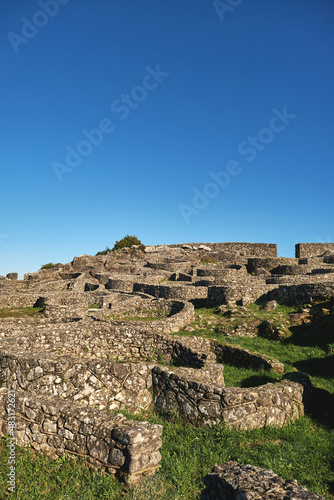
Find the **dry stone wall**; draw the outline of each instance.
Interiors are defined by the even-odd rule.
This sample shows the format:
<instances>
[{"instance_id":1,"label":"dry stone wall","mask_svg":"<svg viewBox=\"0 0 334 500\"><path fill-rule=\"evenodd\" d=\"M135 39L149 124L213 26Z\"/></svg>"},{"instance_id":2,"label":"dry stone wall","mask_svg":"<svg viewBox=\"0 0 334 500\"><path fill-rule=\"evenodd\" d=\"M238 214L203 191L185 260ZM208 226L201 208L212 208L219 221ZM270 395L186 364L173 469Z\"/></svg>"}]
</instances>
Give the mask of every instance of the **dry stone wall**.
<instances>
[{"instance_id":1,"label":"dry stone wall","mask_svg":"<svg viewBox=\"0 0 334 500\"><path fill-rule=\"evenodd\" d=\"M319 300L334 299L334 282L329 282L327 283L301 284L288 286L280 285L278 298L282 303L289 304L307 304L315 300Z\"/></svg>"},{"instance_id":2,"label":"dry stone wall","mask_svg":"<svg viewBox=\"0 0 334 500\"><path fill-rule=\"evenodd\" d=\"M18 280L18 273L8 273L6 276L7 279L14 280Z\"/></svg>"},{"instance_id":3,"label":"dry stone wall","mask_svg":"<svg viewBox=\"0 0 334 500\"><path fill-rule=\"evenodd\" d=\"M231 429L247 429L260 428L266 426L280 426L296 420L304 414L303 397L305 387L301 384L286 380L279 383L250 388L224 387L220 382L205 384L185 378L183 374L178 374L176 370L168 370L156 366L153 370L153 390L156 408L168 416L176 410L187 420L196 425L213 425L223 422Z\"/></svg>"},{"instance_id":4,"label":"dry stone wall","mask_svg":"<svg viewBox=\"0 0 334 500\"><path fill-rule=\"evenodd\" d=\"M39 306L44 308L43 311L44 317L60 321L70 319L80 319L88 315L88 303L87 296L83 296L82 294L71 293L67 291L63 292L59 292L50 296L44 297L40 297L38 301Z\"/></svg>"},{"instance_id":5,"label":"dry stone wall","mask_svg":"<svg viewBox=\"0 0 334 500\"><path fill-rule=\"evenodd\" d=\"M94 311L93 316L102 319L106 317L107 313L104 308L114 314L125 313L139 317L136 321L126 320L126 316L123 320L110 321L110 324L115 327L119 325L129 327L134 330L139 332L154 333L175 333L193 321L195 316L193 303L170 300L152 299L154 300L141 299L141 297L132 295L132 300L121 301L117 305L114 301L110 302L110 298L106 296L101 297L100 305L103 307L103 311ZM141 321L140 317L148 314L155 315L156 313L165 315L164 319L156 319L152 321Z\"/></svg>"},{"instance_id":6,"label":"dry stone wall","mask_svg":"<svg viewBox=\"0 0 334 500\"><path fill-rule=\"evenodd\" d=\"M190 285L180 285L176 284L166 285L154 285L142 283L134 283L133 288L133 292L140 292L164 299L187 300L200 299L207 298L207 287L197 287Z\"/></svg>"},{"instance_id":7,"label":"dry stone wall","mask_svg":"<svg viewBox=\"0 0 334 500\"><path fill-rule=\"evenodd\" d=\"M117 278L110 278L109 277L107 285L106 283L106 289L111 290L124 291L122 292L132 293L133 291L134 284L133 280L128 279L128 280Z\"/></svg>"},{"instance_id":8,"label":"dry stone wall","mask_svg":"<svg viewBox=\"0 0 334 500\"><path fill-rule=\"evenodd\" d=\"M15 344L19 352L42 352L65 356L79 356L83 358L109 359L121 361L156 361L160 360L164 362L179 362L185 366L196 367L202 367L207 363L216 362L216 355L210 351L210 340L199 337L184 337L159 334L142 331L137 325L133 326L121 322L110 323L87 318L80 321L71 322L51 323L46 320L37 326L37 322L24 322L15 326L15 335L13 331L13 322L7 322L8 327L3 326L0 331L0 338L2 338L2 349L10 351Z\"/></svg>"},{"instance_id":9,"label":"dry stone wall","mask_svg":"<svg viewBox=\"0 0 334 500\"><path fill-rule=\"evenodd\" d=\"M137 413L149 407L152 401L152 378L151 371L154 365L149 365L142 363L116 363L115 361L77 358L68 356L63 356L27 354L14 350L8 351L0 350L0 384L14 390L23 390L33 394L37 394L41 397L55 395L101 409L118 410L126 409L132 412Z\"/></svg>"},{"instance_id":10,"label":"dry stone wall","mask_svg":"<svg viewBox=\"0 0 334 500\"><path fill-rule=\"evenodd\" d=\"M324 500L324 498L316 494L310 492L304 487L299 486L296 480L286 481L271 470L265 470L252 465L241 465L237 462L229 461L223 464L217 465L213 468L212 473L203 478L206 488L202 491L201 500L273 500Z\"/></svg>"},{"instance_id":11,"label":"dry stone wall","mask_svg":"<svg viewBox=\"0 0 334 500\"><path fill-rule=\"evenodd\" d=\"M28 292L2 293L0 295L0 308L10 308L33 307L35 303L39 296L38 292L37 294L32 294Z\"/></svg>"},{"instance_id":12,"label":"dry stone wall","mask_svg":"<svg viewBox=\"0 0 334 500\"><path fill-rule=\"evenodd\" d=\"M83 457L90 465L103 469L109 473L122 472L128 481L135 481L140 478L141 474L148 471L155 471L159 464L161 457L159 450L161 444L162 426L128 420L121 414L113 415L107 412L84 406L72 401L66 401L56 396L48 397L44 395L40 397L28 395L24 392L17 390L15 394L15 404L16 420L15 435L18 446L25 446L29 444L36 450L47 454L55 458L66 454ZM0 392L0 404L2 409L0 417L0 431L2 437L8 434L8 389L1 387Z\"/></svg>"},{"instance_id":13,"label":"dry stone wall","mask_svg":"<svg viewBox=\"0 0 334 500\"><path fill-rule=\"evenodd\" d=\"M248 272L252 274L258 274L259 270L265 270L270 271L276 268L280 265L298 265L298 259L290 258L281 258L283 257L277 258L278 257L264 258L254 257L252 258L248 258L247 267Z\"/></svg>"},{"instance_id":14,"label":"dry stone wall","mask_svg":"<svg viewBox=\"0 0 334 500\"><path fill-rule=\"evenodd\" d=\"M308 284L329 282L329 283L334 281L334 277L333 275L334 269L319 269L320 273L314 273L306 275L289 275L281 276L277 275L266 278L266 284L287 285L301 285Z\"/></svg>"},{"instance_id":15,"label":"dry stone wall","mask_svg":"<svg viewBox=\"0 0 334 500\"><path fill-rule=\"evenodd\" d=\"M191 248L194 247L197 249L201 246L208 247L213 251L217 251L231 253L238 253L242 255L254 255L264 257L277 257L277 245L275 244L258 243L238 242L224 242L222 243L192 243L169 245L172 248L181 247L186 245Z\"/></svg>"},{"instance_id":16,"label":"dry stone wall","mask_svg":"<svg viewBox=\"0 0 334 500\"><path fill-rule=\"evenodd\" d=\"M220 343L214 340L211 340L211 346L213 351L217 357L217 361L230 364L241 367L253 367L257 369L264 369L273 371L279 373L284 373L284 365L277 360L271 357L253 352L239 346L224 343Z\"/></svg>"},{"instance_id":17,"label":"dry stone wall","mask_svg":"<svg viewBox=\"0 0 334 500\"><path fill-rule=\"evenodd\" d=\"M246 298L250 299L251 302L261 299L263 300L269 297L269 294L279 286L272 284L266 284L265 282L251 279L247 280L245 278L244 283L238 283L227 284L223 286L210 286L208 289L208 298L207 298L209 307L215 307L221 305L227 304L230 302L236 302Z\"/></svg>"},{"instance_id":18,"label":"dry stone wall","mask_svg":"<svg viewBox=\"0 0 334 500\"><path fill-rule=\"evenodd\" d=\"M323 254L328 250L333 251L334 253L334 243L300 243L295 245L295 254L296 258L313 257L318 256Z\"/></svg>"}]
</instances>

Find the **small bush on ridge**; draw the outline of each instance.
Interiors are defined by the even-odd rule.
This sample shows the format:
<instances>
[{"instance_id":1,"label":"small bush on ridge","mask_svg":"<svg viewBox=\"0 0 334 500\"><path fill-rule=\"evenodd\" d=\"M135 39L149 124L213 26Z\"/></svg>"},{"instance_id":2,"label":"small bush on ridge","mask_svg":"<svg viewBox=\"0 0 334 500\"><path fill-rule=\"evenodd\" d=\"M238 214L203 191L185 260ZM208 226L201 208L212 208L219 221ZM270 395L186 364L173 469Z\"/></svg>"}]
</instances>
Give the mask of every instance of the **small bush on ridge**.
<instances>
[{"instance_id":1,"label":"small bush on ridge","mask_svg":"<svg viewBox=\"0 0 334 500\"><path fill-rule=\"evenodd\" d=\"M55 266L54 265L53 263L48 263L44 265L40 268L40 270L51 269Z\"/></svg>"},{"instance_id":2,"label":"small bush on ridge","mask_svg":"<svg viewBox=\"0 0 334 500\"><path fill-rule=\"evenodd\" d=\"M131 247L135 245L139 246L138 250L144 250L146 246L142 244L142 243L135 235L131 236L127 234L127 235L120 240L116 242L112 250L119 250L126 247Z\"/></svg>"}]
</instances>

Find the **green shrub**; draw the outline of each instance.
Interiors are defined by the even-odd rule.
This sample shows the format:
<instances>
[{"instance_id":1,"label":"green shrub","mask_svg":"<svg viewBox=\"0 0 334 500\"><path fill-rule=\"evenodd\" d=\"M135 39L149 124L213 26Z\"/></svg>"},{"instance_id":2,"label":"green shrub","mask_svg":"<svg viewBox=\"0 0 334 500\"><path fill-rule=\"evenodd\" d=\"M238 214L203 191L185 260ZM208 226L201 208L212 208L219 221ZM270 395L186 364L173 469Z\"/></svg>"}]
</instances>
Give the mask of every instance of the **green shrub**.
<instances>
[{"instance_id":1,"label":"green shrub","mask_svg":"<svg viewBox=\"0 0 334 500\"><path fill-rule=\"evenodd\" d=\"M104 251L100 251L95 254L97 256L101 255L105 255L111 251L111 249L107 246L105 250Z\"/></svg>"},{"instance_id":2,"label":"green shrub","mask_svg":"<svg viewBox=\"0 0 334 500\"><path fill-rule=\"evenodd\" d=\"M48 269L52 269L54 266L54 264L52 263L48 263L44 265L39 269L41 270Z\"/></svg>"},{"instance_id":3,"label":"green shrub","mask_svg":"<svg viewBox=\"0 0 334 500\"><path fill-rule=\"evenodd\" d=\"M142 244L142 243L135 235L131 236L127 234L127 235L120 240L121 241L116 241L116 242L112 250L119 250L126 247L132 247L133 245L137 245L139 246L139 250L144 250L146 246Z\"/></svg>"}]
</instances>

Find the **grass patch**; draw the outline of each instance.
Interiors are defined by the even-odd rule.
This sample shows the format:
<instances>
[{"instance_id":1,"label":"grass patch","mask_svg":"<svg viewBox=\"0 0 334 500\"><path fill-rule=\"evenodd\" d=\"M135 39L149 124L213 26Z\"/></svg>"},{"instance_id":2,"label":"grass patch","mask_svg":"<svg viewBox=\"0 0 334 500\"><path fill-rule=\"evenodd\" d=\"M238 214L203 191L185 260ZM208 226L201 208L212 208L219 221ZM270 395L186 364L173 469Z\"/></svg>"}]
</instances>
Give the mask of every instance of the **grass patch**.
<instances>
[{"instance_id":1,"label":"grass patch","mask_svg":"<svg viewBox=\"0 0 334 500\"><path fill-rule=\"evenodd\" d=\"M225 363L224 364L224 379L226 387L253 387L266 384L267 383L274 383L279 381L282 379L282 375L277 374L273 372L269 372L263 369L257 370L252 368L248 368L238 367Z\"/></svg>"},{"instance_id":2,"label":"grass patch","mask_svg":"<svg viewBox=\"0 0 334 500\"><path fill-rule=\"evenodd\" d=\"M0 308L0 318L11 318L32 317L39 317L43 310L43 308L33 307L26 307L24 308L14 307L12 308Z\"/></svg>"},{"instance_id":3,"label":"grass patch","mask_svg":"<svg viewBox=\"0 0 334 500\"><path fill-rule=\"evenodd\" d=\"M214 265L221 264L221 262L214 259L213 257L209 256L205 256L200 260L199 264L202 265Z\"/></svg>"},{"instance_id":4,"label":"grass patch","mask_svg":"<svg viewBox=\"0 0 334 500\"><path fill-rule=\"evenodd\" d=\"M284 364L285 369L285 373L297 370L306 372L309 376L314 387L320 387L332 393L334 392L334 380L333 373L334 361L333 356L328 356L323 349L313 346L299 346L287 341L272 341L257 337L252 338L243 337L239 338L228 338L228 342L262 354L266 354L275 358ZM255 374L259 373L255 370L252 370Z\"/></svg>"},{"instance_id":5,"label":"grass patch","mask_svg":"<svg viewBox=\"0 0 334 500\"><path fill-rule=\"evenodd\" d=\"M191 325L194 330L190 332L184 331L176 333L180 335L202 336L208 338L213 338L223 343L228 343L272 357L284 364L285 373L297 370L307 372L314 386L334 393L334 356L333 349L334 327L334 312L324 316L305 317L309 322L305 324L293 321L289 316L293 313L300 313L305 309L303 305L294 307L278 305L275 311L265 311L262 304L251 304L246 307L236 307L232 309L230 317L224 313L217 313L216 309L203 307L196 310L196 319ZM253 369L243 369L225 365L225 372L226 384L230 386L245 386L252 381L265 379L265 374ZM269 321L285 329L287 336L275 341L257 336L258 326L263 321ZM246 330L256 335L252 337L242 336L235 336L235 328L244 325ZM330 307L329 303L318 303L318 307ZM267 373L267 378L273 375Z\"/></svg>"},{"instance_id":6,"label":"grass patch","mask_svg":"<svg viewBox=\"0 0 334 500\"><path fill-rule=\"evenodd\" d=\"M249 463L267 469L271 469L285 479L297 479L298 483L323 496L328 500L333 499L334 474L331 468L331 460L334 450L333 431L317 425L308 417L303 417L293 424L280 428L270 428L247 431L230 431L222 425L206 429L200 429L174 421L166 422L157 416L128 416L139 421L144 418L152 423L158 423L164 425L161 468L154 478L147 480L131 489L112 477L100 472L87 469L83 460L72 460L64 458L53 460L28 450L17 448L16 467L17 493L11 497L22 500L33 500L43 498L54 500L70 500L120 499L153 500L157 498L165 500L197 500L203 487L202 477L209 473L214 465L229 460L235 460L243 464ZM0 497L5 499L6 493L7 450L4 439L0 441Z\"/></svg>"}]
</instances>

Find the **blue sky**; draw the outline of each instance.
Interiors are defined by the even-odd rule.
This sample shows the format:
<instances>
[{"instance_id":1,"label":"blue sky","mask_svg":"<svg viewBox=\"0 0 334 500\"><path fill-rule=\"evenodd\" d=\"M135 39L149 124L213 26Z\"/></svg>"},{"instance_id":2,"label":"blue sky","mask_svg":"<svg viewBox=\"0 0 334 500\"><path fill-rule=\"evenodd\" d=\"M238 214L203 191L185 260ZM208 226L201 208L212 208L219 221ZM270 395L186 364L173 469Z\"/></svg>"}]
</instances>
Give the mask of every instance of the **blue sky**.
<instances>
[{"instance_id":1,"label":"blue sky","mask_svg":"<svg viewBox=\"0 0 334 500\"><path fill-rule=\"evenodd\" d=\"M230 0L215 2L204 0L2 0L0 5L1 55L1 177L0 274L35 271L48 262L69 262L76 254L94 254L128 234L135 234L146 244L193 242L244 241L278 243L278 255L293 256L295 243L333 241L333 174L334 3L330 0Z\"/></svg>"}]
</instances>

